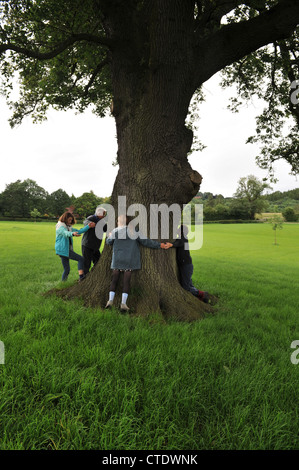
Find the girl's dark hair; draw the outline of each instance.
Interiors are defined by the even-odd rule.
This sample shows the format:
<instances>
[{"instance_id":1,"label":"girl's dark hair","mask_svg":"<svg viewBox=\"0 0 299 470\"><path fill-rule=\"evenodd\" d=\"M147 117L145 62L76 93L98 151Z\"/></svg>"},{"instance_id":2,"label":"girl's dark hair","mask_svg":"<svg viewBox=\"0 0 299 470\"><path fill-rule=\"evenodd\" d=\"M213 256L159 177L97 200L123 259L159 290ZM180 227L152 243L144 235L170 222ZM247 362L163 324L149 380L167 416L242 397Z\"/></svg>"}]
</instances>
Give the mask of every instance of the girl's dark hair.
<instances>
[{"instance_id":1,"label":"girl's dark hair","mask_svg":"<svg viewBox=\"0 0 299 470\"><path fill-rule=\"evenodd\" d=\"M75 224L76 222L76 221L73 214L70 212L66 212L64 213L60 216L59 221L60 221L66 224L67 226L68 222L68 218L72 217L72 220L71 225Z\"/></svg>"}]
</instances>

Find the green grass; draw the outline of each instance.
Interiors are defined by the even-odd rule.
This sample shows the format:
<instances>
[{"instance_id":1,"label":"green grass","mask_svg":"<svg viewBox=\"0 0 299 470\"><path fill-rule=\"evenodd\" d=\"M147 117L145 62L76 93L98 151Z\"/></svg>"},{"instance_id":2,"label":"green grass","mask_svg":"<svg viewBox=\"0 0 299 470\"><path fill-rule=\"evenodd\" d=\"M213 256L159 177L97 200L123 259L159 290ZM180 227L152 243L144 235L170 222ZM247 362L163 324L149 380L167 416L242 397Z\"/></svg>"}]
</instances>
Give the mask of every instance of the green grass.
<instances>
[{"instance_id":1,"label":"green grass","mask_svg":"<svg viewBox=\"0 0 299 470\"><path fill-rule=\"evenodd\" d=\"M273 245L273 231L269 224L204 225L204 241L202 250L192 253L195 270L193 281L198 287L218 295L220 300L216 314L196 323L164 323L154 318L150 321L117 313L85 308L79 301L65 302L60 299L44 297L40 294L60 284L62 269L60 259L54 254L55 224L1 222L0 340L5 343L5 364L0 366L0 449L92 449L117 450L282 449L298 449L298 367L290 362L292 340L299 339L298 322L298 278L299 224L286 224L278 234L278 246ZM72 263L69 284L77 279L76 263ZM80 253L80 239L75 239L75 250Z\"/></svg>"}]
</instances>

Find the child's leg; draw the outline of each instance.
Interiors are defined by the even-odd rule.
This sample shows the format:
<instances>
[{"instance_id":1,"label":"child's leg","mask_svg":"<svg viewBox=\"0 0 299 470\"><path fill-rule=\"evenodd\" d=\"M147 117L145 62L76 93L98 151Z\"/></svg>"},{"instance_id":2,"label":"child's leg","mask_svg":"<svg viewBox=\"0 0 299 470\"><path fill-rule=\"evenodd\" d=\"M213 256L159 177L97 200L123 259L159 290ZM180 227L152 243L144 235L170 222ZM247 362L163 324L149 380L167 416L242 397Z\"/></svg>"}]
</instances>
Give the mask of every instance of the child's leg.
<instances>
[{"instance_id":1,"label":"child's leg","mask_svg":"<svg viewBox=\"0 0 299 470\"><path fill-rule=\"evenodd\" d=\"M110 286L109 297L109 299L107 303L105 308L109 308L112 307L114 299L115 293L119 278L120 272L119 270L113 270L112 278Z\"/></svg>"},{"instance_id":2,"label":"child's leg","mask_svg":"<svg viewBox=\"0 0 299 470\"><path fill-rule=\"evenodd\" d=\"M118 282L120 274L120 271L118 270L113 270L113 273L111 282L110 287L110 291L115 292Z\"/></svg>"},{"instance_id":3,"label":"child's leg","mask_svg":"<svg viewBox=\"0 0 299 470\"><path fill-rule=\"evenodd\" d=\"M127 304L126 303L130 289L130 285L131 279L132 271L125 271L124 274L123 287L122 302L120 303L125 304Z\"/></svg>"},{"instance_id":4,"label":"child's leg","mask_svg":"<svg viewBox=\"0 0 299 470\"><path fill-rule=\"evenodd\" d=\"M66 281L68 277L70 271L70 267L69 260L68 258L64 256L60 256L64 270L63 274L62 275L62 281Z\"/></svg>"}]
</instances>

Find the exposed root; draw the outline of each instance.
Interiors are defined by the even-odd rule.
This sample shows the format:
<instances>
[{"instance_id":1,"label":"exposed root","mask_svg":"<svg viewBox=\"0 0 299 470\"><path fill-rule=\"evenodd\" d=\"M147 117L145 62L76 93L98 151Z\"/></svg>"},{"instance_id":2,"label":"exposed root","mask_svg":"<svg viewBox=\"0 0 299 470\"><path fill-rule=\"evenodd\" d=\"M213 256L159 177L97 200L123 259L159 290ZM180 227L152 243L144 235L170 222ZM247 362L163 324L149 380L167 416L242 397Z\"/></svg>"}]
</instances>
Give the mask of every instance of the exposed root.
<instances>
[{"instance_id":1,"label":"exposed root","mask_svg":"<svg viewBox=\"0 0 299 470\"><path fill-rule=\"evenodd\" d=\"M129 313L137 316L148 317L152 315L160 315L163 319L167 321L171 319L178 321L184 321L189 322L202 319L207 315L215 312L213 306L219 300L214 296L210 296L211 300L209 304L205 303L182 288L178 281L175 273L169 270L165 282L165 271L163 274L157 270L154 275L147 270L142 270L133 273L131 287L128 299ZM76 282L75 284L64 289L52 289L45 294L46 296L53 294L64 299L82 298L85 306L104 309L107 302L111 278L110 262L109 253L105 252L97 266L90 272L82 282ZM121 302L122 286L122 275L114 299L115 308L119 308Z\"/></svg>"}]
</instances>

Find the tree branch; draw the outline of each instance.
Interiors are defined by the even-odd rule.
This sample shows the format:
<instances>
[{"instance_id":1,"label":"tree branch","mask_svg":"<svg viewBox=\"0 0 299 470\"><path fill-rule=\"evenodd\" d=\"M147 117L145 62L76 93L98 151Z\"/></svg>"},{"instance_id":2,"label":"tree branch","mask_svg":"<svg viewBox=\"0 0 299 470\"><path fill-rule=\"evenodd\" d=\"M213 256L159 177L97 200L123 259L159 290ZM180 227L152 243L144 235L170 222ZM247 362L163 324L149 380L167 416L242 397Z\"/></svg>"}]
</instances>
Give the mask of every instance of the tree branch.
<instances>
[{"instance_id":1,"label":"tree branch","mask_svg":"<svg viewBox=\"0 0 299 470\"><path fill-rule=\"evenodd\" d=\"M74 34L59 44L51 50L47 52L41 52L40 50L36 50L21 46L8 42L5 44L0 44L0 54L8 50L13 51L31 58L35 58L39 60L47 60L52 59L77 42L84 41L91 42L108 47L111 49L113 48L114 42L107 38L94 35L86 33L77 33L79 34Z\"/></svg>"},{"instance_id":2,"label":"tree branch","mask_svg":"<svg viewBox=\"0 0 299 470\"><path fill-rule=\"evenodd\" d=\"M272 42L289 37L299 23L299 4L298 0L281 0L276 6L262 13L258 16L249 20L227 25L222 27L215 33L203 39L198 43L196 54L198 62L196 82L196 88L220 70L256 50Z\"/></svg>"},{"instance_id":3,"label":"tree branch","mask_svg":"<svg viewBox=\"0 0 299 470\"><path fill-rule=\"evenodd\" d=\"M96 77L105 65L109 64L109 61L107 57L101 61L97 66L92 74L90 79L84 90L84 95L87 96L88 94L88 92L94 81Z\"/></svg>"},{"instance_id":4,"label":"tree branch","mask_svg":"<svg viewBox=\"0 0 299 470\"><path fill-rule=\"evenodd\" d=\"M226 1L218 1L217 3L208 1L202 5L203 11L199 12L198 16L196 20L196 33L200 39L202 33L202 29L205 29L210 23L212 27L216 24L220 24L221 18L226 15L234 9L239 5L243 3L242 0L228 0Z\"/></svg>"}]
</instances>

